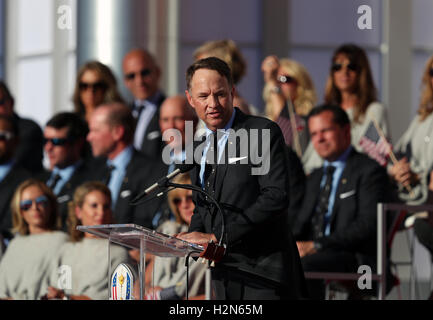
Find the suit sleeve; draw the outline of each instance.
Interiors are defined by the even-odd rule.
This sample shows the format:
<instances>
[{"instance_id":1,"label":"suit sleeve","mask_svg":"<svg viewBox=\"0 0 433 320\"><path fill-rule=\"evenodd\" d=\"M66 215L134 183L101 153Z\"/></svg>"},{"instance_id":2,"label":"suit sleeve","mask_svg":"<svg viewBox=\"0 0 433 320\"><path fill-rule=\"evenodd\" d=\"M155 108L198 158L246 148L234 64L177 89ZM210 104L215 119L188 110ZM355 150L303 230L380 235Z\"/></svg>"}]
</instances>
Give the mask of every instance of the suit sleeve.
<instances>
[{"instance_id":1,"label":"suit sleeve","mask_svg":"<svg viewBox=\"0 0 433 320\"><path fill-rule=\"evenodd\" d=\"M377 203L386 201L386 196L388 181L386 170L378 165L373 165L367 168L359 168L363 172L357 190L357 201L358 211L355 219L345 228L334 232L330 235L317 240L322 246L322 248L333 248L345 250L355 250L365 245L365 243L375 241L377 230Z\"/></svg>"},{"instance_id":2,"label":"suit sleeve","mask_svg":"<svg viewBox=\"0 0 433 320\"><path fill-rule=\"evenodd\" d=\"M286 214L289 203L288 188L289 190L288 173L288 156L283 136L280 129L277 124L270 122L266 125L265 129L269 129L270 135L270 144L267 150L265 145L262 145L263 155L269 155L268 159L269 171L266 166L263 167L267 160L262 163L262 168L266 169L262 173L255 176L258 182L259 188L259 193L257 198L251 204L251 206L247 207L242 214L231 215L232 219L226 222L226 232L229 245L235 243L253 232L257 232L257 236L260 236L260 229L268 222L274 219L278 219L281 215ZM217 239L221 235L216 235Z\"/></svg>"}]
</instances>

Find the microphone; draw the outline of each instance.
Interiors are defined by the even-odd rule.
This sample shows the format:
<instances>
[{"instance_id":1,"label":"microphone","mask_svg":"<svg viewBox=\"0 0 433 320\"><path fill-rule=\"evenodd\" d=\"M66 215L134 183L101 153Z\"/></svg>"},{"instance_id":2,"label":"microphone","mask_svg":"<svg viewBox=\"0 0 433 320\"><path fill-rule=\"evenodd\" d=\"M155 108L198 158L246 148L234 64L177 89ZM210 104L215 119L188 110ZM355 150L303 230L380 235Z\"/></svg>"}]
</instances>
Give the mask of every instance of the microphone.
<instances>
[{"instance_id":1,"label":"microphone","mask_svg":"<svg viewBox=\"0 0 433 320\"><path fill-rule=\"evenodd\" d=\"M185 173L191 170L195 167L195 164L181 164L176 166L178 167L172 172L166 176L162 178L135 197L131 202L130 200L130 204L134 204L139 200L149 194L157 188L166 186L167 181L168 181L176 176L181 173Z\"/></svg>"}]
</instances>

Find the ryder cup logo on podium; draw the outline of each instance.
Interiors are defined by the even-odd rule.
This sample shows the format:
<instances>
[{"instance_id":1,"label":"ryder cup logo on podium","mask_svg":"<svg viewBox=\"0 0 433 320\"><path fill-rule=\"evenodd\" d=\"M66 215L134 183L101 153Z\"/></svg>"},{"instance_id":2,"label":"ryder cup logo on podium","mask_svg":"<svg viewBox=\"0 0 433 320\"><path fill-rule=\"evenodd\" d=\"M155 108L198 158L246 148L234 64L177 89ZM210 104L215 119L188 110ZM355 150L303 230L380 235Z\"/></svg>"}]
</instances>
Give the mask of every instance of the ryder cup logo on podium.
<instances>
[{"instance_id":1,"label":"ryder cup logo on podium","mask_svg":"<svg viewBox=\"0 0 433 320\"><path fill-rule=\"evenodd\" d=\"M122 263L123 264L119 264L113 273L111 279L111 293L110 300L133 300L133 297L131 291L133 287L134 281L133 274L131 270L127 265Z\"/></svg>"}]
</instances>

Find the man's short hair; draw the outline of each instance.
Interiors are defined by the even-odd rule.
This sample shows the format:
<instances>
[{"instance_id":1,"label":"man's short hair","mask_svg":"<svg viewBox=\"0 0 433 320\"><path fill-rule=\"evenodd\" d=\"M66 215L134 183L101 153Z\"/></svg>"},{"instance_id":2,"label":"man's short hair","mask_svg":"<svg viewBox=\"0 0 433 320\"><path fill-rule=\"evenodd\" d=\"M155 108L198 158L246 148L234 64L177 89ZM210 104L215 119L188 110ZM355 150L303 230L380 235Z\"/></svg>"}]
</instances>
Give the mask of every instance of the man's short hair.
<instances>
[{"instance_id":1,"label":"man's short hair","mask_svg":"<svg viewBox=\"0 0 433 320\"><path fill-rule=\"evenodd\" d=\"M2 80L0 80L0 91L4 94L6 99L10 101L11 101L12 104L14 104L14 98L11 93L8 87L4 81Z\"/></svg>"},{"instance_id":2,"label":"man's short hair","mask_svg":"<svg viewBox=\"0 0 433 320\"><path fill-rule=\"evenodd\" d=\"M132 143L134 139L135 129L136 125L136 121L132 114L131 108L122 103L111 103L107 104L104 104L99 107L107 107L109 111L107 115L107 124L112 127L117 126L122 126L124 129L124 134L123 141L127 143Z\"/></svg>"},{"instance_id":3,"label":"man's short hair","mask_svg":"<svg viewBox=\"0 0 433 320\"><path fill-rule=\"evenodd\" d=\"M194 63L187 69L186 76L186 81L187 89L190 90L191 86L191 81L193 76L197 70L202 69L216 70L221 76L226 78L230 87L234 86L233 85L233 79L232 74L230 68L227 63L220 59L215 57L210 57L198 60Z\"/></svg>"},{"instance_id":4,"label":"man's short hair","mask_svg":"<svg viewBox=\"0 0 433 320\"><path fill-rule=\"evenodd\" d=\"M333 115L333 122L340 126L341 127L348 125L350 126L350 120L345 110L339 106L335 105L332 105L325 104L317 106L316 107L312 109L308 115L308 120L312 117L317 116L324 112L328 111L332 113Z\"/></svg>"},{"instance_id":5,"label":"man's short hair","mask_svg":"<svg viewBox=\"0 0 433 320\"><path fill-rule=\"evenodd\" d=\"M47 122L46 127L51 127L58 130L65 128L67 128L67 138L71 141L75 141L81 138L86 138L88 131L88 127L86 122L77 113L67 112L62 112L56 114Z\"/></svg>"}]
</instances>

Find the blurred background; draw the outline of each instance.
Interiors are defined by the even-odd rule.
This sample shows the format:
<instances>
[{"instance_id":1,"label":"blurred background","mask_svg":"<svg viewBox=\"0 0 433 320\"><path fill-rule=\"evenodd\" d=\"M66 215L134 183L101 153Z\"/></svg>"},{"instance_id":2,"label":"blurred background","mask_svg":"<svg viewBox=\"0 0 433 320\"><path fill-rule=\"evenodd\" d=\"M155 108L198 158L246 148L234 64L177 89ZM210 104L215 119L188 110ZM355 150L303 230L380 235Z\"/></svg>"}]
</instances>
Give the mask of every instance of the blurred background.
<instances>
[{"instance_id":1,"label":"blurred background","mask_svg":"<svg viewBox=\"0 0 433 320\"><path fill-rule=\"evenodd\" d=\"M241 94L261 112L264 106L262 95L263 80L260 68L262 60L269 54L292 58L304 64L312 76L318 94L319 102L323 102L323 92L331 61L331 55L335 48L344 42L352 42L364 48L368 53L380 99L388 109L392 140L396 142L415 114L419 103L421 74L428 57L433 53L433 0L267 0L10 0L0 0L0 77L5 79L16 99L15 108L20 115L34 120L42 126L57 111L73 111L72 96L76 72L80 65L91 59L97 59L111 67L115 71L121 91L127 100L131 98L123 84L121 72L122 56L133 47L144 47L154 54L162 70L161 86L168 96L185 91L184 72L193 61L193 51L207 40L233 39L242 51L248 63L247 74L239 85ZM427 283L430 278L430 259L425 249L417 245L415 249L417 278ZM359 29L358 21L362 15L357 9L364 4L371 8L371 29ZM396 239L393 253L405 258L407 251L406 237ZM409 278L409 271L402 269L399 273L402 279Z\"/></svg>"}]
</instances>

